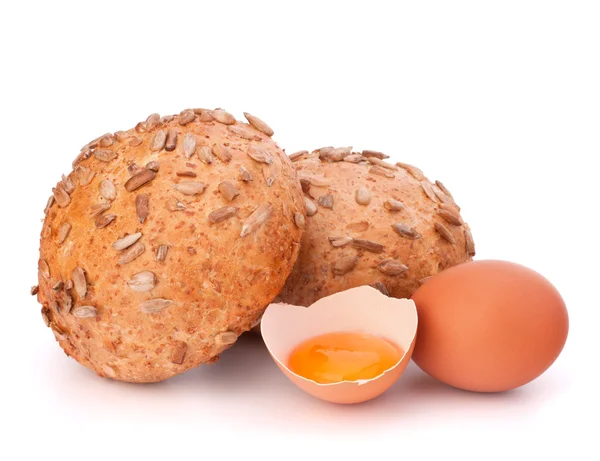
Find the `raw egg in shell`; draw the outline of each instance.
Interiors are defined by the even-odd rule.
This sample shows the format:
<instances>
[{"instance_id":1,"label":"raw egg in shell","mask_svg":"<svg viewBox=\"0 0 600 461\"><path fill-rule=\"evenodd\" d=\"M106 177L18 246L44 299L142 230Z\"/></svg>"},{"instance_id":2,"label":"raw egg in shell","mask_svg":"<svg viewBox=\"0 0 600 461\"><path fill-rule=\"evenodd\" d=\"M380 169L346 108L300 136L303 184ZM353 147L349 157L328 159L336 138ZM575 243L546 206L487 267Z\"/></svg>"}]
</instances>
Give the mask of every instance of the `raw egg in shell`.
<instances>
[{"instance_id":1,"label":"raw egg in shell","mask_svg":"<svg viewBox=\"0 0 600 461\"><path fill-rule=\"evenodd\" d=\"M363 402L381 395L399 378L409 362L414 346L417 328L417 312L413 300L390 298L370 286L360 286L325 297L308 307L277 303L270 304L262 317L261 331L266 346L277 365L292 382L309 394L329 402L350 404Z\"/></svg>"}]
</instances>

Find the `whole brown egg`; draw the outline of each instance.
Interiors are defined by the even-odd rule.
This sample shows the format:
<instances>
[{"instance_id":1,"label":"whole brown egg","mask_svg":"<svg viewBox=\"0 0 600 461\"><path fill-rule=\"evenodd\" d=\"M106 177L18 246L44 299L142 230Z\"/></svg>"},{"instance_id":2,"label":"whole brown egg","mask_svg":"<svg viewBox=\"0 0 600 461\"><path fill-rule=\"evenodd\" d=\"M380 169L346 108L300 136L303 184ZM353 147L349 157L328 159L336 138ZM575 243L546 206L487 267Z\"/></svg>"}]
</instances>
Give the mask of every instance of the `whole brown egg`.
<instances>
[{"instance_id":1,"label":"whole brown egg","mask_svg":"<svg viewBox=\"0 0 600 461\"><path fill-rule=\"evenodd\" d=\"M496 392L514 389L535 379L550 367L562 350L567 338L569 323L565 303L556 288L540 274L521 265L505 261L484 260L464 263L446 270L430 278L411 296L417 307L419 323L413 359L418 366L429 375L449 385L465 390L483 392Z\"/></svg>"}]
</instances>

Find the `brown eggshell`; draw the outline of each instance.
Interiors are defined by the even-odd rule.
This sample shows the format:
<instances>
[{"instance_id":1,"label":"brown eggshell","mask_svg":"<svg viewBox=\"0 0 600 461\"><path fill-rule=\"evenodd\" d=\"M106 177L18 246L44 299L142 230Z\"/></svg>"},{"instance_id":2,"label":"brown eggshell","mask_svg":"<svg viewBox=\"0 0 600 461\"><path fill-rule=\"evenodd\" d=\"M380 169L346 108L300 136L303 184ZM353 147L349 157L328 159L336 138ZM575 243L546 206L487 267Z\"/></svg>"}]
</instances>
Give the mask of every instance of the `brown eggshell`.
<instances>
[{"instance_id":1,"label":"brown eggshell","mask_svg":"<svg viewBox=\"0 0 600 461\"><path fill-rule=\"evenodd\" d=\"M387 390L400 376L406 367L412 354L417 328L417 314L415 306L411 300L390 298L381 294L378 290L368 286L359 286L321 299L309 307L275 303L269 305L262 318L261 329L266 346L277 365L290 380L300 388L311 395L329 402L347 404L359 403L375 398ZM400 347L403 353L402 357L396 365L373 379L327 384L321 384L292 372L287 365L289 357L294 348L304 341L322 334L341 331L348 332L359 332L383 337Z\"/></svg>"},{"instance_id":2,"label":"brown eggshell","mask_svg":"<svg viewBox=\"0 0 600 461\"><path fill-rule=\"evenodd\" d=\"M413 356L415 363L429 375L449 385L466 390L484 392L496 392L517 388L540 376L558 357L566 341L569 324L565 303L556 289L549 281L535 271L514 263L503 261L487 260L466 263L446 270L428 280L412 297L416 304L419 316L418 338Z\"/></svg>"}]
</instances>

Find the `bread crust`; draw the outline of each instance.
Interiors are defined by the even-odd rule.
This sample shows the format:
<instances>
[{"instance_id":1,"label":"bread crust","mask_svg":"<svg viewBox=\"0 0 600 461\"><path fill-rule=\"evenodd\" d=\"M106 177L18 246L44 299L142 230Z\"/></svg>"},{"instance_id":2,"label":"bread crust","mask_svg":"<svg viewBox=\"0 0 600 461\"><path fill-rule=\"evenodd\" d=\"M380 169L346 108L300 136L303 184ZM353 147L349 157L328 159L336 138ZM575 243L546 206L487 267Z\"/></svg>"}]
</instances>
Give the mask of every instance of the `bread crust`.
<instances>
[{"instance_id":1,"label":"bread crust","mask_svg":"<svg viewBox=\"0 0 600 461\"><path fill-rule=\"evenodd\" d=\"M407 164L393 165L378 157L387 157L376 152L352 153L350 149L325 149L291 155L303 185L305 199L309 200L308 214L298 262L276 301L298 305L308 306L325 296L360 285L372 285L388 295L399 298L409 298L424 279L449 267L471 260L475 253L469 228L460 216L460 210L443 184L430 182L417 168ZM391 198L397 202L384 203ZM314 215L314 204L318 209ZM402 225L395 229L394 224Z\"/></svg>"},{"instance_id":2,"label":"bread crust","mask_svg":"<svg viewBox=\"0 0 600 461\"><path fill-rule=\"evenodd\" d=\"M66 354L103 377L132 382L159 382L203 363L212 362L242 334L256 324L264 310L281 289L298 256L302 230L295 223L295 213L305 213L298 177L288 157L268 135L251 125L237 121L225 111L200 109L160 118L156 113L130 130L105 135L85 146L74 164L74 170L56 186L43 224L40 247L38 300L42 306L42 315ZM258 161L249 156L249 149L258 149L270 164Z\"/></svg>"}]
</instances>

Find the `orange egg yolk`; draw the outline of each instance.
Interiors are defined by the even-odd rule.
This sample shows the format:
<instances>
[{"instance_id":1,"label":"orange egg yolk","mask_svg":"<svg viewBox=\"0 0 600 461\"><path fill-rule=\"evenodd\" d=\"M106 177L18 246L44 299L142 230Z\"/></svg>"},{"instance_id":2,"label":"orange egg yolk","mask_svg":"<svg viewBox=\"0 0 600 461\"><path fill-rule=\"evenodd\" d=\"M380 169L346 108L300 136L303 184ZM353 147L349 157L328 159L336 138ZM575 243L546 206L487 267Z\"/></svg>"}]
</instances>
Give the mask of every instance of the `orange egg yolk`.
<instances>
[{"instance_id":1,"label":"orange egg yolk","mask_svg":"<svg viewBox=\"0 0 600 461\"><path fill-rule=\"evenodd\" d=\"M347 332L334 332L315 337L303 342L293 350L290 356L288 365L291 371L301 376L322 384L361 380L374 378L395 365L400 361L402 354L400 348L384 338L366 334Z\"/></svg>"}]
</instances>

